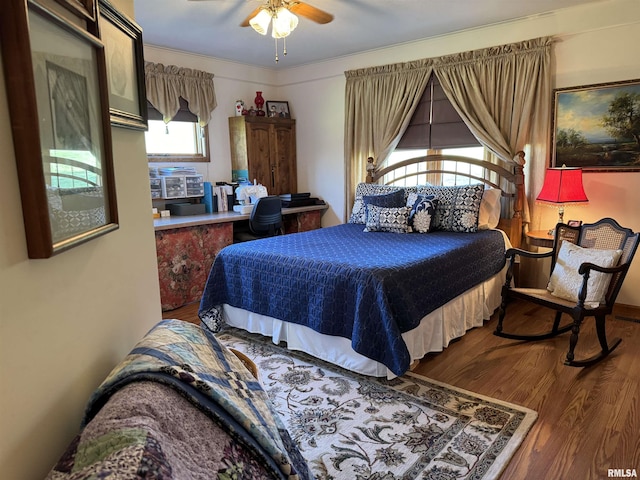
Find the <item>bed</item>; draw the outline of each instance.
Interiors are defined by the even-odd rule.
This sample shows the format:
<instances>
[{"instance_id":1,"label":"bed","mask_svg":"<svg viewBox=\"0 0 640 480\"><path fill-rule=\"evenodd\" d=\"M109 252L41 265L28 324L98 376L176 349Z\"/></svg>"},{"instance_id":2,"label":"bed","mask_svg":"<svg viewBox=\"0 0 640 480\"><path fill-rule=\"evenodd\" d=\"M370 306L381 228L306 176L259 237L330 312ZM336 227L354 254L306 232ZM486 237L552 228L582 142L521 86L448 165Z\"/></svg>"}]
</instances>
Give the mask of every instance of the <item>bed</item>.
<instances>
[{"instance_id":1,"label":"bed","mask_svg":"<svg viewBox=\"0 0 640 480\"><path fill-rule=\"evenodd\" d=\"M504 281L504 253L507 247L520 244L521 220L521 169L510 170L461 157L430 156L419 159L425 172L442 174L445 158L478 165L488 172L480 177L474 173L472 184L447 186L407 186L366 183L358 185L349 222L328 228L231 245L220 252L212 267L200 305L199 315L205 327L217 332L227 325L271 337L275 343L286 342L288 348L302 351L361 374L392 378L406 372L413 362L428 353L440 351L471 328L481 326L499 305L501 287ZM490 197L494 198L490 223L484 228L486 220L479 212ZM380 172L380 178L389 178L387 169ZM508 217L500 218L502 210L510 211Z\"/></svg>"}]
</instances>

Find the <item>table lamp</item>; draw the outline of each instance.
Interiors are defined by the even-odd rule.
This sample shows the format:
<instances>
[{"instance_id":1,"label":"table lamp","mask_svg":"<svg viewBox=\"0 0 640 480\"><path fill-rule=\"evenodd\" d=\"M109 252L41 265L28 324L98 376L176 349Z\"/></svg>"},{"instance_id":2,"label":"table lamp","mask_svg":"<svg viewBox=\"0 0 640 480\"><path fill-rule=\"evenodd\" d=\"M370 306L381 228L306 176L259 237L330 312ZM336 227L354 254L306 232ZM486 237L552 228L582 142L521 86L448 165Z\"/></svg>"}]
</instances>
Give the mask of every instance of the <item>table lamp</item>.
<instances>
[{"instance_id":1,"label":"table lamp","mask_svg":"<svg viewBox=\"0 0 640 480\"><path fill-rule=\"evenodd\" d=\"M563 223L564 209L565 205L571 203L586 203L588 200L583 187L582 176L582 169L578 167L567 167L564 165L560 168L547 168L543 186L536 200L536 201L554 205L559 207L558 213L559 213L558 223ZM552 235L555 230L551 229L548 234Z\"/></svg>"}]
</instances>

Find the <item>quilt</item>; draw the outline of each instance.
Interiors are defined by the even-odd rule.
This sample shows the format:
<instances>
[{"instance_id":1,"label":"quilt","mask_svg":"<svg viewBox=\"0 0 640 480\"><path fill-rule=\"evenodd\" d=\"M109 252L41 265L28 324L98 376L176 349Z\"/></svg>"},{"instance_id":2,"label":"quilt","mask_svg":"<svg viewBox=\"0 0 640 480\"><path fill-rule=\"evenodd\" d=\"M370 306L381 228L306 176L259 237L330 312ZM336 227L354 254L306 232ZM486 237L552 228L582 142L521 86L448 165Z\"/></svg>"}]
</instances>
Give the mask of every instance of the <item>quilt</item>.
<instances>
[{"instance_id":1,"label":"quilt","mask_svg":"<svg viewBox=\"0 0 640 480\"><path fill-rule=\"evenodd\" d=\"M285 321L307 326L322 334L350 338L353 350L386 366L396 375L402 375L409 367L411 359L401 335L415 328L424 316L470 288L498 273L504 267L505 253L503 234L498 231L481 231L474 233L445 232L441 231L425 234L404 234L384 232L364 232L361 224L344 224L322 229L231 245L222 250L212 266L200 305L199 315L205 326L217 332L223 325L219 307L226 304Z\"/></svg>"},{"instance_id":2,"label":"quilt","mask_svg":"<svg viewBox=\"0 0 640 480\"><path fill-rule=\"evenodd\" d=\"M159 416L169 420L154 430L123 422L128 405L144 395L143 384L153 384L167 386L213 422L215 429L203 424L200 429L214 432L201 440L208 441L220 430L226 432L227 440L216 440L219 445L226 445L232 453L226 456L226 452L209 450L203 460L238 458L238 464L218 472L218 478L233 478L239 467L246 469L253 465L255 472L261 471L267 475L258 478L277 478L289 480L313 479L309 469L273 408L260 384L228 349L220 344L211 333L193 324L177 320L163 320L152 329L111 373L94 393L89 401L83 421L83 430L87 430L92 420L110 407L112 398L120 403L114 418L102 418L101 435L78 435L49 477L55 479L101 478L106 474L126 477L125 472L132 472L142 478L176 478L165 453L172 448L179 450L179 442L184 433L179 430L166 430L174 423L188 423L188 419L173 423L173 417L178 418L184 409L162 417L159 413L165 402L161 401L151 405L152 412L146 415L151 418ZM133 398L117 396L132 386L136 388ZM164 444L158 440L164 436L170 440ZM168 405L176 401L166 396ZM215 472L205 472L209 476L216 476ZM147 402L143 407L150 408Z\"/></svg>"}]
</instances>

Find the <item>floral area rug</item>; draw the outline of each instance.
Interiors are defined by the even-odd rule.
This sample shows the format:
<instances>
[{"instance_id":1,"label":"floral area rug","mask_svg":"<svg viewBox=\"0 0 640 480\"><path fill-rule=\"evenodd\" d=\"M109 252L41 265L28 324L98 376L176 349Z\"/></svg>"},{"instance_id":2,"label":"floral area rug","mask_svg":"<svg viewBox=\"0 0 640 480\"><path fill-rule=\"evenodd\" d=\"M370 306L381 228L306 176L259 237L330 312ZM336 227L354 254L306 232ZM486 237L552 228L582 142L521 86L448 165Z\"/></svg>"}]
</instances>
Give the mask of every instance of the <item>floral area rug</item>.
<instances>
[{"instance_id":1,"label":"floral area rug","mask_svg":"<svg viewBox=\"0 0 640 480\"><path fill-rule=\"evenodd\" d=\"M301 353L288 351L259 336L229 328L218 335L223 344L246 354L258 367L260 381L317 479L372 480L420 479L439 480L468 479L494 479L498 477L538 416L535 411L479 395L409 373L393 380L376 379L355 374Z\"/></svg>"}]
</instances>

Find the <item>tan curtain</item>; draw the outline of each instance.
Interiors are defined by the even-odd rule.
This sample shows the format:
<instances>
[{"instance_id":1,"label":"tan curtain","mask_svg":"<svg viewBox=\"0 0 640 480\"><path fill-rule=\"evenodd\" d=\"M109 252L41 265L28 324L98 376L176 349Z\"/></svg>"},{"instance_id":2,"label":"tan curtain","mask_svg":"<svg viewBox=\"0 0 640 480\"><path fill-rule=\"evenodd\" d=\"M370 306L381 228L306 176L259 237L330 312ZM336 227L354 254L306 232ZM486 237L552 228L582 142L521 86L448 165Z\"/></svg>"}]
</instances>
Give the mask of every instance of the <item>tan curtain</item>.
<instances>
[{"instance_id":1,"label":"tan curtain","mask_svg":"<svg viewBox=\"0 0 640 480\"><path fill-rule=\"evenodd\" d=\"M346 215L348 215L352 204L355 186L366 179L366 165L368 157L373 157L379 169L387 157L393 150L407 126L418 103L429 78L432 68L429 61L418 61L350 71L346 71L345 120L346 196Z\"/></svg>"},{"instance_id":2,"label":"tan curtain","mask_svg":"<svg viewBox=\"0 0 640 480\"><path fill-rule=\"evenodd\" d=\"M214 74L188 68L178 67L174 65L164 65L159 63L145 62L145 78L147 99L163 116L163 120L167 123L175 116L179 109L179 97L184 98L188 103L189 110L198 117L199 124L203 126L207 125L212 111L217 105L213 81Z\"/></svg>"},{"instance_id":3,"label":"tan curtain","mask_svg":"<svg viewBox=\"0 0 640 480\"><path fill-rule=\"evenodd\" d=\"M545 37L517 43L441 57L434 60L434 70L446 95L475 136L502 161L511 164L518 151L525 151L530 159L533 154L537 161L546 161L546 154L539 151L546 144L549 118L547 105L551 96L550 62L552 38ZM524 221L529 223L529 210L526 204L523 213Z\"/></svg>"},{"instance_id":4,"label":"tan curtain","mask_svg":"<svg viewBox=\"0 0 640 480\"><path fill-rule=\"evenodd\" d=\"M518 151L524 151L529 162L547 162L547 136L550 122L549 101L551 94L550 62L552 37L545 37L517 43L419 61L347 72L345 131L345 156L347 164L347 211L352 203L352 192L356 185L365 178L365 164L368 156L385 160L406 128L421 93L432 71L436 74L445 93L466 124L479 141L495 154L494 161L512 164ZM408 104L377 100L395 97L386 89L400 87L395 84L403 71L415 72L416 77L413 83L422 85L416 97L410 97ZM527 192L534 191L539 179L531 179L527 168ZM529 222L529 209L525 204L524 221ZM406 90L400 90L396 96L406 95Z\"/></svg>"}]
</instances>

